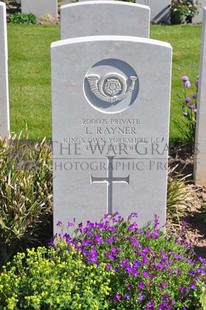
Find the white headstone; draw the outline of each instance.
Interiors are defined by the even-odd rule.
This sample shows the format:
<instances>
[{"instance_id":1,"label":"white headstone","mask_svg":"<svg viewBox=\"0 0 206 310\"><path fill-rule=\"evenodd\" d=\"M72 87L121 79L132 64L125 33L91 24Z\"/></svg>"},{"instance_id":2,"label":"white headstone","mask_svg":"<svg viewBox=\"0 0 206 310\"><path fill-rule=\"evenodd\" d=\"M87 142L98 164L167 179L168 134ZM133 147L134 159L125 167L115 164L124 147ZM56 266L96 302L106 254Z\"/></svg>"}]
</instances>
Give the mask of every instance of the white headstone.
<instances>
[{"instance_id":1,"label":"white headstone","mask_svg":"<svg viewBox=\"0 0 206 310\"><path fill-rule=\"evenodd\" d=\"M61 15L61 39L65 39L79 37L95 35L123 35L132 36L149 37L150 25L150 10L148 7L131 3L116 1L88 1L86 2L82 2L61 6L60 17Z\"/></svg>"},{"instance_id":2,"label":"white headstone","mask_svg":"<svg viewBox=\"0 0 206 310\"><path fill-rule=\"evenodd\" d=\"M67 221L76 218L77 223L89 220L93 221L99 219L106 213L112 214L117 211L125 218L133 212L138 212L140 225L154 220L154 214L158 214L161 224L165 224L166 218L166 204L169 119L171 69L171 46L166 43L145 38L122 36L93 36L63 40L53 43L51 49L52 83L53 146L54 206L54 231L59 230L55 225L59 219L66 225Z\"/></svg>"},{"instance_id":3,"label":"white headstone","mask_svg":"<svg viewBox=\"0 0 206 310\"><path fill-rule=\"evenodd\" d=\"M137 5L138 4L141 4L149 6L151 10L151 16L150 18L151 22L158 23L164 23L169 24L170 22L170 10L171 0L136 0Z\"/></svg>"},{"instance_id":4,"label":"white headstone","mask_svg":"<svg viewBox=\"0 0 206 310\"><path fill-rule=\"evenodd\" d=\"M203 15L203 9L206 5L206 0L198 0L199 7L198 10L198 14L192 18L192 23L202 23Z\"/></svg>"},{"instance_id":5,"label":"white headstone","mask_svg":"<svg viewBox=\"0 0 206 310\"><path fill-rule=\"evenodd\" d=\"M200 79L200 83L198 92L197 113L196 127L195 150L194 174L194 179L196 184L202 185L206 185L206 87L205 83L206 69L206 6L203 10L202 33L201 47L200 66L200 73L199 77Z\"/></svg>"},{"instance_id":6,"label":"white headstone","mask_svg":"<svg viewBox=\"0 0 206 310\"><path fill-rule=\"evenodd\" d=\"M8 80L8 56L7 35L6 14L6 7L5 3L0 2L0 137L3 138L9 135L10 127L9 106L9 101Z\"/></svg>"},{"instance_id":7,"label":"white headstone","mask_svg":"<svg viewBox=\"0 0 206 310\"><path fill-rule=\"evenodd\" d=\"M24 13L31 13L35 15L40 18L43 17L50 16L56 19L57 19L57 13L58 15L57 8L58 10L57 4L57 0L21 0L21 12Z\"/></svg>"}]
</instances>

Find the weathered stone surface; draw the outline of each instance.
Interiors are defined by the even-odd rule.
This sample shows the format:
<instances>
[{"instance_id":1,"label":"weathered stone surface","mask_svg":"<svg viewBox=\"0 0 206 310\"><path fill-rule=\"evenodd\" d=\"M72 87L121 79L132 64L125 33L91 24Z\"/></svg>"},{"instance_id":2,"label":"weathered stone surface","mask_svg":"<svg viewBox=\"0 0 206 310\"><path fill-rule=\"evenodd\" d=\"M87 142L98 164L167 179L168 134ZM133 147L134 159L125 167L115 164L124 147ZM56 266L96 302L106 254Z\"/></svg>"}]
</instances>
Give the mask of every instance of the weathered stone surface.
<instances>
[{"instance_id":1,"label":"weathered stone surface","mask_svg":"<svg viewBox=\"0 0 206 310\"><path fill-rule=\"evenodd\" d=\"M0 122L0 137L3 138L9 135L10 127L9 106L9 101L8 80L8 56L7 35L6 14L6 7L5 3L0 2L0 69Z\"/></svg>"},{"instance_id":2,"label":"weathered stone surface","mask_svg":"<svg viewBox=\"0 0 206 310\"><path fill-rule=\"evenodd\" d=\"M31 13L37 16L38 17L43 17L50 16L55 18L56 20L57 18L57 0L21 0L21 9L22 13Z\"/></svg>"},{"instance_id":3,"label":"weathered stone surface","mask_svg":"<svg viewBox=\"0 0 206 310\"><path fill-rule=\"evenodd\" d=\"M206 185L206 122L205 124L206 116L206 88L205 84L206 68L206 9L204 7L203 12L202 36L201 45L200 68L200 81L198 93L197 112L196 132L195 147L195 158L194 173L194 177L196 184L202 185Z\"/></svg>"},{"instance_id":4,"label":"weathered stone surface","mask_svg":"<svg viewBox=\"0 0 206 310\"><path fill-rule=\"evenodd\" d=\"M136 0L137 5L138 4L141 4L149 6L151 10L151 13L150 20L155 23L162 23L169 24L170 22L170 10L171 0Z\"/></svg>"},{"instance_id":5,"label":"weathered stone surface","mask_svg":"<svg viewBox=\"0 0 206 310\"><path fill-rule=\"evenodd\" d=\"M133 212L137 212L139 216L139 221L141 225L153 220L154 213L158 215L162 225L166 220L166 204L167 172L170 98L171 64L171 46L166 43L145 38L122 36L92 36L59 41L52 44L51 51L52 81L53 148L54 202L54 230L59 231L55 224L60 220L66 225L67 221L76 218L77 223L89 220L93 221L99 219L106 213L110 214L117 211L125 218Z\"/></svg>"},{"instance_id":6,"label":"weathered stone surface","mask_svg":"<svg viewBox=\"0 0 206 310\"><path fill-rule=\"evenodd\" d=\"M123 35L132 36L149 37L150 27L150 22L149 18L150 10L148 7L141 5L119 1L86 1L88 2L83 2L61 6L60 14L61 28L61 39L65 39L79 37L97 35Z\"/></svg>"}]
</instances>

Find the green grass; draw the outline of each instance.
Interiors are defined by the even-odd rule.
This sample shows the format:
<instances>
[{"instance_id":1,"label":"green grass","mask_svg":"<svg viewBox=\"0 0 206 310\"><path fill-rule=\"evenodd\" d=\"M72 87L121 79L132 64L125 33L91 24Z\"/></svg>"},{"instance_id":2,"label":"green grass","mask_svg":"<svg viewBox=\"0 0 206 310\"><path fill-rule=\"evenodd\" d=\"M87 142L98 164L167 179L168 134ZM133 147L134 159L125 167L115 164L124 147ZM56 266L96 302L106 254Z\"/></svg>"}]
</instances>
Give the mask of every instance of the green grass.
<instances>
[{"instance_id":1,"label":"green grass","mask_svg":"<svg viewBox=\"0 0 206 310\"><path fill-rule=\"evenodd\" d=\"M18 133L28 128L29 136L32 139L42 138L44 137L51 138L51 96L50 63L50 43L60 39L60 31L59 26L25 25L14 25L8 24L9 48L9 72L10 96L11 131ZM172 91L170 138L171 142L183 139L175 126L174 120L181 120L181 103L176 95L183 95L183 88L181 80L181 75L188 75L193 83L195 82L199 67L199 60L201 36L201 25L158 26L151 26L151 38L168 42L172 45L173 49Z\"/></svg>"},{"instance_id":2,"label":"green grass","mask_svg":"<svg viewBox=\"0 0 206 310\"><path fill-rule=\"evenodd\" d=\"M9 64L10 103L11 126L11 130L16 133L23 131L28 127L29 137L33 139L46 137L51 138L51 101L50 50L50 43L59 39L60 35L60 30L58 26L24 25L8 25Z\"/></svg>"},{"instance_id":3,"label":"green grass","mask_svg":"<svg viewBox=\"0 0 206 310\"><path fill-rule=\"evenodd\" d=\"M177 94L178 95L182 96L184 92L181 77L185 75L189 76L194 85L197 76L199 72L199 66L201 42L201 25L178 25L174 26L151 26L151 38L164 41L169 42L173 48L172 80L171 107L170 134L170 142L182 140L183 137L181 135L178 131L174 123L175 119L181 121L183 118L181 109L182 103L178 98ZM193 86L193 91L195 89Z\"/></svg>"}]
</instances>

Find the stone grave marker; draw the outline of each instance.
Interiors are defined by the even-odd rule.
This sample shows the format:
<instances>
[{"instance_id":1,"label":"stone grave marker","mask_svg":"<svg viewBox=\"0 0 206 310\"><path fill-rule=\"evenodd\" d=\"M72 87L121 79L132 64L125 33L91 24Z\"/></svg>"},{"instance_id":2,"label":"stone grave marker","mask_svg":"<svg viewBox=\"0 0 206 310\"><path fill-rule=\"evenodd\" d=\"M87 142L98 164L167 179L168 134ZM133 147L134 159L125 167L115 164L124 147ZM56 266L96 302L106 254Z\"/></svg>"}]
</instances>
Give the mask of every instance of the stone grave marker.
<instances>
[{"instance_id":1,"label":"stone grave marker","mask_svg":"<svg viewBox=\"0 0 206 310\"><path fill-rule=\"evenodd\" d=\"M198 0L199 7L198 12L198 14L192 18L192 23L202 23L203 15L203 9L206 5L206 0Z\"/></svg>"},{"instance_id":2,"label":"stone grave marker","mask_svg":"<svg viewBox=\"0 0 206 310\"><path fill-rule=\"evenodd\" d=\"M125 35L132 36L149 37L150 27L150 9L146 6L120 1L88 1L86 2L82 2L71 4L61 6L60 14L61 18L61 39L65 39L79 37L95 35Z\"/></svg>"},{"instance_id":3,"label":"stone grave marker","mask_svg":"<svg viewBox=\"0 0 206 310\"><path fill-rule=\"evenodd\" d=\"M202 33L201 45L200 66L200 73L199 77L200 79L200 83L198 92L197 113L196 129L195 148L194 176L195 183L201 185L206 185L206 87L205 83L206 69L206 8L203 9Z\"/></svg>"},{"instance_id":4,"label":"stone grave marker","mask_svg":"<svg viewBox=\"0 0 206 310\"><path fill-rule=\"evenodd\" d=\"M48 16L52 17L56 19L57 19L58 10L57 1L58 0L21 0L21 12L24 13L31 13L35 15L40 18Z\"/></svg>"},{"instance_id":5,"label":"stone grave marker","mask_svg":"<svg viewBox=\"0 0 206 310\"><path fill-rule=\"evenodd\" d=\"M7 35L6 14L6 7L5 3L1 2L0 3L0 69L0 122L0 137L3 138L9 135L10 129L9 105L9 100L8 79L8 56Z\"/></svg>"},{"instance_id":6,"label":"stone grave marker","mask_svg":"<svg viewBox=\"0 0 206 310\"><path fill-rule=\"evenodd\" d=\"M162 23L169 24L170 22L170 10L171 0L136 0L136 3L146 5L150 7L151 11L150 21L156 23Z\"/></svg>"},{"instance_id":7,"label":"stone grave marker","mask_svg":"<svg viewBox=\"0 0 206 310\"><path fill-rule=\"evenodd\" d=\"M58 233L57 221L61 221L66 225L67 221L77 218L75 223L98 220L106 213L112 214L117 211L125 218L133 212L137 212L139 216L139 223L142 225L154 219L154 214L158 214L161 225L166 223L166 199L170 97L171 65L171 46L167 43L138 37L120 36L90 36L59 41L52 44L51 51L52 83L53 152L54 200L54 230Z\"/></svg>"}]
</instances>

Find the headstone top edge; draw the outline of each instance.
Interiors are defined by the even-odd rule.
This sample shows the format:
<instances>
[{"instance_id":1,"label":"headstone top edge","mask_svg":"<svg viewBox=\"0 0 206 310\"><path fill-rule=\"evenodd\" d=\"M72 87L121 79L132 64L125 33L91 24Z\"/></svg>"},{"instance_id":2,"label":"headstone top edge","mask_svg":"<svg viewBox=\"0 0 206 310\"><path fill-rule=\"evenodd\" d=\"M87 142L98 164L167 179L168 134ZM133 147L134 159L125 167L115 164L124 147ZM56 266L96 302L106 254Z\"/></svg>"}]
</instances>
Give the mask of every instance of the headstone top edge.
<instances>
[{"instance_id":1,"label":"headstone top edge","mask_svg":"<svg viewBox=\"0 0 206 310\"><path fill-rule=\"evenodd\" d=\"M151 38L138 37L130 36L110 35L103 35L101 36L88 36L72 38L56 41L51 43L51 48L54 48L59 47L65 45L69 45L75 43L95 42L100 41L98 42L112 41L125 42L125 41L129 42L140 43L145 43L158 46L166 47L172 50L172 47L170 43L158 40L150 39Z\"/></svg>"},{"instance_id":2,"label":"headstone top edge","mask_svg":"<svg viewBox=\"0 0 206 310\"><path fill-rule=\"evenodd\" d=\"M0 2L0 6L4 8L6 8L6 4L4 2Z\"/></svg>"},{"instance_id":3,"label":"headstone top edge","mask_svg":"<svg viewBox=\"0 0 206 310\"><path fill-rule=\"evenodd\" d=\"M134 7L138 7L150 12L150 8L149 6L135 3L126 2L122 1L106 0L101 0L95 1L97 0L94 0L90 1L85 1L73 3L62 5L60 8L60 10L69 8L78 6L93 5L98 4L113 5L130 6Z\"/></svg>"}]
</instances>

